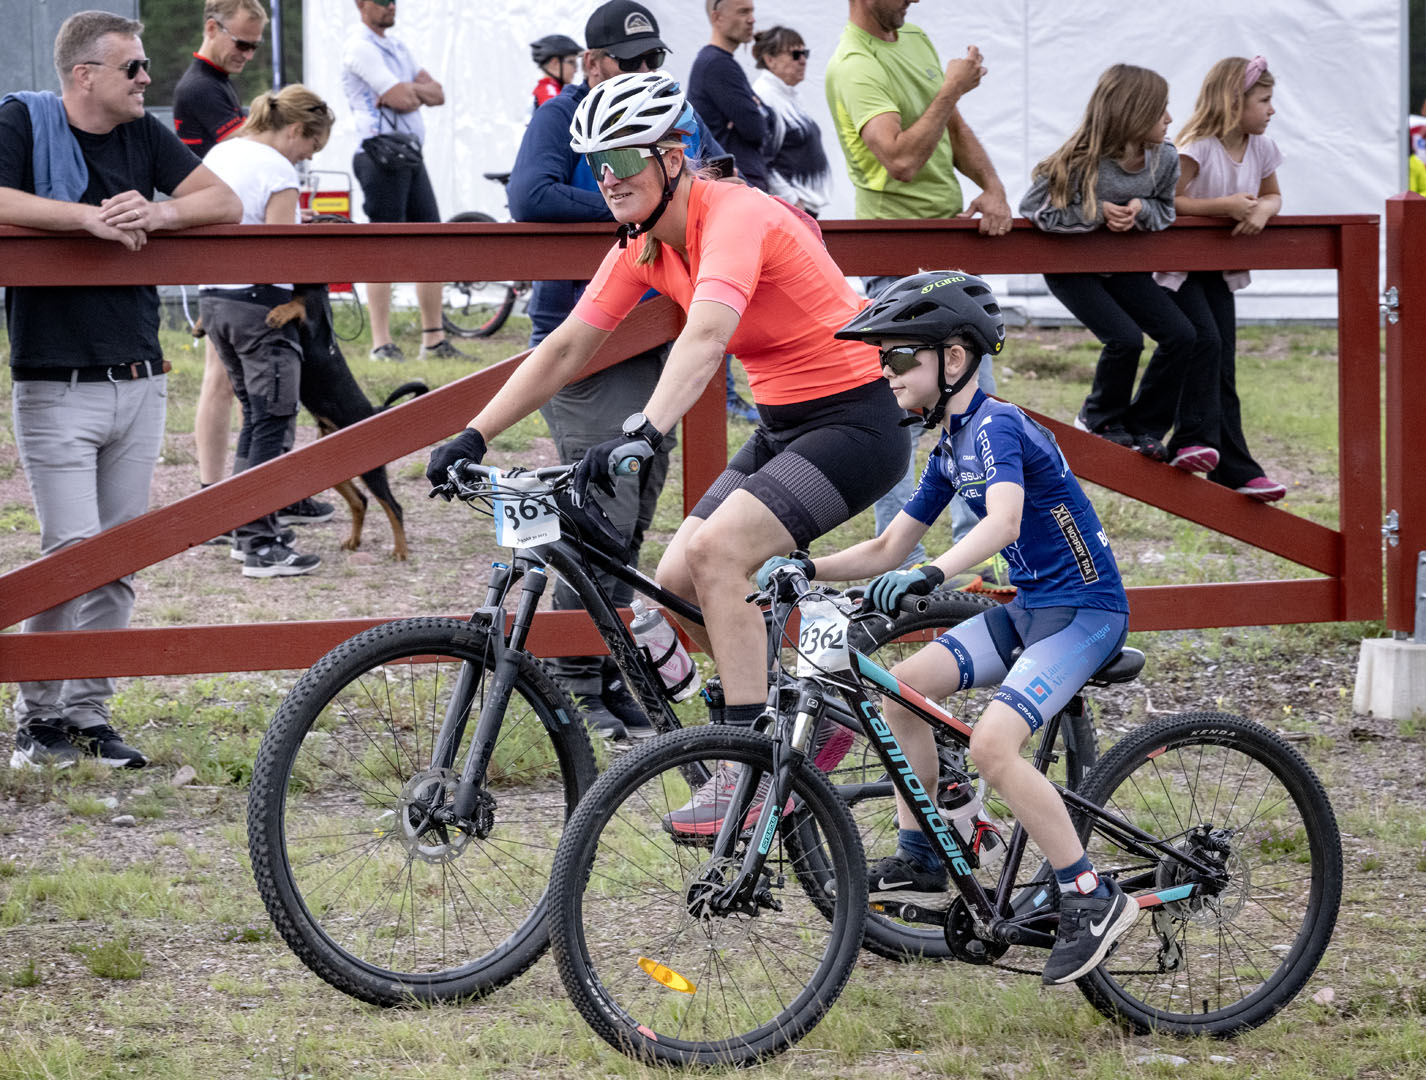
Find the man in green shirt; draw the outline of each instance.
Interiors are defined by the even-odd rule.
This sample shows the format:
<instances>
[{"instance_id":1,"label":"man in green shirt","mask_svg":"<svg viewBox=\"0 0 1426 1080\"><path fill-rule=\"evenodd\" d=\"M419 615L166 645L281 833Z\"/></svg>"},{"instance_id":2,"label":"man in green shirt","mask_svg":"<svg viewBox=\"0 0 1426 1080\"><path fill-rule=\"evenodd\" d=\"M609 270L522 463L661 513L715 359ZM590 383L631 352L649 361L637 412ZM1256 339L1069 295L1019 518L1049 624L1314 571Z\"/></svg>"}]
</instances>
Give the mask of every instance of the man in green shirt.
<instances>
[{"instance_id":1,"label":"man in green shirt","mask_svg":"<svg viewBox=\"0 0 1426 1080\"><path fill-rule=\"evenodd\" d=\"M828 104L856 194L856 216L860 219L979 217L979 232L993 237L1009 234L1012 215L1003 186L987 154L957 107L960 98L977 87L985 72L980 51L971 45L963 58L943 66L926 32L904 21L911 0L849 0L849 20L826 70L825 87ZM914 493L918 473L915 454L904 479L874 504L876 532L880 534ZM978 520L958 497L951 504L952 539L959 541ZM965 207L956 169L980 186L981 194ZM996 391L989 358L978 369L978 385L989 395ZM875 298L895 277L864 277L867 296ZM988 565L980 573L984 586L999 586L999 570ZM919 542L904 565L913 566L927 557Z\"/></svg>"},{"instance_id":2,"label":"man in green shirt","mask_svg":"<svg viewBox=\"0 0 1426 1080\"><path fill-rule=\"evenodd\" d=\"M964 58L943 66L928 36L919 28L904 22L910 0L850 0L849 20L826 71L825 86L828 103L856 193L857 218L940 218L980 214L980 232L1002 236L1010 229L1011 213L1004 188L985 150L956 107L961 96L976 88L985 72L979 50L972 45ZM964 210L956 168L983 190Z\"/></svg>"}]
</instances>

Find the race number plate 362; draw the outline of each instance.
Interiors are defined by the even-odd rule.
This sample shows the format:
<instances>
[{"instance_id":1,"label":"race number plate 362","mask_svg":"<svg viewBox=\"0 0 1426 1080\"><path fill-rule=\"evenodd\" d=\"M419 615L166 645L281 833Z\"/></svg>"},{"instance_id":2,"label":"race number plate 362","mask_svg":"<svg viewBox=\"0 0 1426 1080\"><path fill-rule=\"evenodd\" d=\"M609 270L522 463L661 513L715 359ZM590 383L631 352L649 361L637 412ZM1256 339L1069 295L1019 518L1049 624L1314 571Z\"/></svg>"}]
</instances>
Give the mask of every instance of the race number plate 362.
<instances>
[{"instance_id":1,"label":"race number plate 362","mask_svg":"<svg viewBox=\"0 0 1426 1080\"><path fill-rule=\"evenodd\" d=\"M848 616L829 600L821 597L803 599L799 606L801 618L798 641L798 656L796 671L797 677L810 677L825 672L845 671L851 667L847 644Z\"/></svg>"},{"instance_id":2,"label":"race number plate 362","mask_svg":"<svg viewBox=\"0 0 1426 1080\"><path fill-rule=\"evenodd\" d=\"M560 526L553 499L545 483L533 476L506 476L497 472L492 478L501 494L493 500L496 524L496 541L499 546L514 548L530 547L551 543L560 537ZM528 497L519 494L523 491L531 491Z\"/></svg>"}]
</instances>

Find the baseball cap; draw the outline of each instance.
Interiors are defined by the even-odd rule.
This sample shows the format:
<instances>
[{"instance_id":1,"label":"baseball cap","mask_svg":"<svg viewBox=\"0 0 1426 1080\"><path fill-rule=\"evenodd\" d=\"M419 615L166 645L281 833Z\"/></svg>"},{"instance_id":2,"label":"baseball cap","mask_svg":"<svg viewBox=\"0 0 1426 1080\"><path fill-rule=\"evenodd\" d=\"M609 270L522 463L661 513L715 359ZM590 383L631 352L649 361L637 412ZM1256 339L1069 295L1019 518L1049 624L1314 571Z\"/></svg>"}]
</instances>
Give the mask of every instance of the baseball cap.
<instances>
[{"instance_id":1,"label":"baseball cap","mask_svg":"<svg viewBox=\"0 0 1426 1080\"><path fill-rule=\"evenodd\" d=\"M597 8L586 23L585 40L587 49L599 49L618 59L630 59L655 49L671 50L660 38L657 20L649 9L633 0L610 0Z\"/></svg>"}]
</instances>

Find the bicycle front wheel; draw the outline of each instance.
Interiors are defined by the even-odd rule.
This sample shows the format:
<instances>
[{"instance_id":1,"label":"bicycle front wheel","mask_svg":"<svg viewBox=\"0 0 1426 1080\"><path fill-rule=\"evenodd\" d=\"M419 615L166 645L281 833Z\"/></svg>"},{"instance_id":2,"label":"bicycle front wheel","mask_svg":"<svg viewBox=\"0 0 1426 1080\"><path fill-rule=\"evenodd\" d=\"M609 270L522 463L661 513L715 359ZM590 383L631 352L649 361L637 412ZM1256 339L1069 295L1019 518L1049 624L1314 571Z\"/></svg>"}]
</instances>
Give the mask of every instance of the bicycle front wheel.
<instances>
[{"instance_id":1,"label":"bicycle front wheel","mask_svg":"<svg viewBox=\"0 0 1426 1080\"><path fill-rule=\"evenodd\" d=\"M307 672L282 704L261 744L249 797L249 846L256 883L276 927L299 958L320 977L354 997L380 1005L469 998L501 986L531 966L547 945L545 886L567 817L596 772L587 735L568 701L531 656L523 653L483 788L479 828L469 831L431 821L431 811L449 803L493 671L490 630L458 620L419 618L377 626L340 645ZM467 722L451 759L433 762L434 745L458 678L466 668L476 678Z\"/></svg>"},{"instance_id":2,"label":"bicycle front wheel","mask_svg":"<svg viewBox=\"0 0 1426 1080\"><path fill-rule=\"evenodd\" d=\"M491 336L502 327L512 312L517 299L516 288L508 281L459 281L444 284L442 292L442 323L446 333L464 339L475 339ZM456 214L450 218L450 222L471 222L492 223L496 220L489 215L479 211L469 211Z\"/></svg>"},{"instance_id":3,"label":"bicycle front wheel","mask_svg":"<svg viewBox=\"0 0 1426 1080\"><path fill-rule=\"evenodd\" d=\"M746 899L727 910L713 899L734 880L752 840L749 827L729 852L714 852L711 838L673 839L662 820L691 796L684 774L690 765L714 771L720 762L764 774L771 770L773 743L766 736L719 725L661 735L606 771L576 812L560 846L551 880L552 948L567 994L596 1033L621 1052L651 1064L746 1065L788 1049L818 1022L839 996L855 964L866 910L864 853L845 808L821 772L805 767L794 778L790 813L769 846L763 872ZM784 840L795 829L815 831L836 887L806 890L795 879L806 871ZM810 869L823 881L822 864Z\"/></svg>"},{"instance_id":4,"label":"bicycle front wheel","mask_svg":"<svg viewBox=\"0 0 1426 1080\"><path fill-rule=\"evenodd\" d=\"M1239 717L1215 713L1193 713L1161 719L1129 735L1108 752L1085 785L1083 796L1185 853L1226 873L1226 883L1207 886L1171 855L1148 858L1126 851L1096 828L1086 847L1099 872L1115 875L1126 892L1137 893L1194 885L1189 897L1147 908L1104 963L1077 983L1096 1009L1134 1031L1229 1037L1262 1024L1294 998L1315 969L1331 937L1340 902L1343 869L1338 827L1321 781L1296 751L1266 728Z\"/></svg>"}]
</instances>

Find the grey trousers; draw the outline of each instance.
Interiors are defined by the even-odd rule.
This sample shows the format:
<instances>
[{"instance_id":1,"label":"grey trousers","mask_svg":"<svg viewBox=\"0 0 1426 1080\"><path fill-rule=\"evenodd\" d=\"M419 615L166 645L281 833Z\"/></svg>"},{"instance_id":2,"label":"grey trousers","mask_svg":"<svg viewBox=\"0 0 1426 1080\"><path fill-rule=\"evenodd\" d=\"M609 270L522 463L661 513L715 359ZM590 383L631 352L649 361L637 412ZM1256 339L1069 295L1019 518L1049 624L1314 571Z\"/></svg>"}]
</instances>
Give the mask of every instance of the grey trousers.
<instances>
[{"instance_id":1,"label":"grey trousers","mask_svg":"<svg viewBox=\"0 0 1426 1080\"><path fill-rule=\"evenodd\" d=\"M579 461L588 449L621 433L623 420L644 408L658 379L669 347L663 345L563 388L540 410L549 426L561 461L568 463ZM620 478L613 499L596 493L596 500L622 535L632 540L635 559L667 476L669 454L676 444L676 434L671 431L647 468L635 478ZM614 671L612 660L606 673L603 657L569 657L548 661L549 669L571 694L597 696ZM576 593L561 579L556 579L553 606L561 611L584 608ZM633 589L607 575L597 574L598 581L618 606L629 604Z\"/></svg>"},{"instance_id":2,"label":"grey trousers","mask_svg":"<svg viewBox=\"0 0 1426 1080\"><path fill-rule=\"evenodd\" d=\"M19 380L13 384L14 426L17 445L40 523L42 553L46 555L146 512L152 477L163 443L168 379L160 375L126 382L74 383ZM112 677L20 682L15 707L17 725L36 720L82 728L107 722L114 683ZM114 629L128 627L134 596L131 574L25 620L24 632Z\"/></svg>"}]
</instances>

